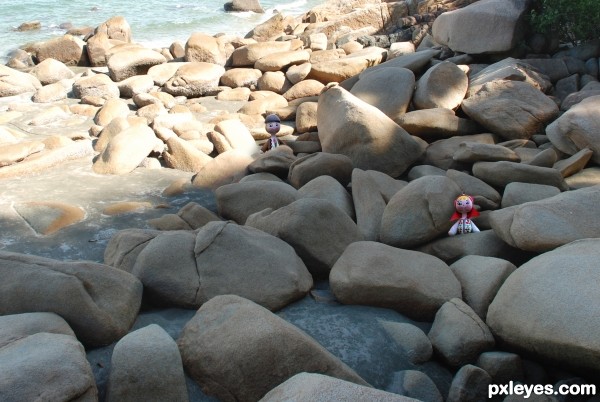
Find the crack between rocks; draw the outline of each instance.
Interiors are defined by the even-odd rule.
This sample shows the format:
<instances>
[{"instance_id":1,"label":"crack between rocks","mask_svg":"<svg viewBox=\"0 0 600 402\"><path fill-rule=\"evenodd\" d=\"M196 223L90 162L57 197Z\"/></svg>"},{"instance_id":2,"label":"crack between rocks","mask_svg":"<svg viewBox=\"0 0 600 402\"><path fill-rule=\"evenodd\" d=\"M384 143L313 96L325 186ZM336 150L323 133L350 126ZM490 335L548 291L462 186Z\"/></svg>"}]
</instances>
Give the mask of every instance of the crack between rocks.
<instances>
[{"instance_id":1,"label":"crack between rocks","mask_svg":"<svg viewBox=\"0 0 600 402\"><path fill-rule=\"evenodd\" d=\"M198 251L194 249L192 250L193 258L197 275L198 285L194 297L194 302L199 303L199 297L201 289L200 274L200 268L199 268L196 256L201 254L203 252L214 243L216 239L228 225L229 223L227 221L215 235L211 241L207 243L205 247Z\"/></svg>"}]
</instances>

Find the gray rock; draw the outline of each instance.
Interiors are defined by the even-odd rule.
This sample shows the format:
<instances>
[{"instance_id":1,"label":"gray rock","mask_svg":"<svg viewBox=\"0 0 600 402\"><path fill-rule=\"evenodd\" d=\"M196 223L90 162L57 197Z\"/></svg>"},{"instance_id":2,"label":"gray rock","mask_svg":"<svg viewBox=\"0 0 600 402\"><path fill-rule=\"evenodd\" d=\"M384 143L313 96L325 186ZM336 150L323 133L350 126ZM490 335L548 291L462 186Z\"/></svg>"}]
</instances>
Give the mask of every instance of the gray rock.
<instances>
[{"instance_id":1,"label":"gray rock","mask_svg":"<svg viewBox=\"0 0 600 402\"><path fill-rule=\"evenodd\" d=\"M600 240L596 239L583 239L568 244L534 258L524 264L506 280L488 310L487 322L494 334L503 344L555 362L563 367L572 367L592 373L597 373L600 366L600 343L594 329L598 327L598 315L592 312L599 296L596 285L599 279L600 272L597 268Z\"/></svg>"},{"instance_id":2,"label":"gray rock","mask_svg":"<svg viewBox=\"0 0 600 402\"><path fill-rule=\"evenodd\" d=\"M600 168L596 167L590 167L584 169L577 173L569 177L565 180L570 189L579 189L594 186L600 184Z\"/></svg>"},{"instance_id":3,"label":"gray rock","mask_svg":"<svg viewBox=\"0 0 600 402\"><path fill-rule=\"evenodd\" d=\"M66 402L75 400L85 402L97 401L97 390L92 371L86 357L84 348L74 337L62 334L46 333L37 333L8 344L0 349L0 399L4 401L25 401L42 400Z\"/></svg>"},{"instance_id":4,"label":"gray rock","mask_svg":"<svg viewBox=\"0 0 600 402\"><path fill-rule=\"evenodd\" d=\"M350 182L352 173L352 162L350 158L344 155L335 154L324 152L318 152L298 158L290 165L288 179L291 185L298 189L310 181L319 176L325 175L333 177L345 186Z\"/></svg>"},{"instance_id":5,"label":"gray rock","mask_svg":"<svg viewBox=\"0 0 600 402\"><path fill-rule=\"evenodd\" d=\"M385 208L381 222L380 238L383 243L398 247L408 248L422 245L447 232L451 225L450 218L454 211L454 199L461 193L459 187L451 180L443 176L426 176L411 182L405 187L394 195Z\"/></svg>"},{"instance_id":6,"label":"gray rock","mask_svg":"<svg viewBox=\"0 0 600 402\"><path fill-rule=\"evenodd\" d=\"M593 151L588 148L585 148L568 158L557 161L552 167L559 170L564 178L571 176L583 170L593 155Z\"/></svg>"},{"instance_id":7,"label":"gray rock","mask_svg":"<svg viewBox=\"0 0 600 402\"><path fill-rule=\"evenodd\" d=\"M37 256L6 252L0 252L0 272L3 279L0 285L0 311L5 315L41 311L53 312L63 317L69 324L77 336L84 344L92 346L108 344L125 335L133 323L141 305L142 284L130 274L103 264L87 261L65 262Z\"/></svg>"},{"instance_id":8,"label":"gray rock","mask_svg":"<svg viewBox=\"0 0 600 402\"><path fill-rule=\"evenodd\" d=\"M541 73L530 65L523 61L509 57L498 62L492 64L478 72L470 76L469 87L475 88L486 83L498 80L510 80L527 82L546 94L552 85L548 77Z\"/></svg>"},{"instance_id":9,"label":"gray rock","mask_svg":"<svg viewBox=\"0 0 600 402\"><path fill-rule=\"evenodd\" d=\"M246 220L246 225L257 228L280 238L292 246L303 261L311 273L319 277L327 277L333 265L349 244L362 240L362 236L354 221L339 208L327 201L321 199L303 198L275 211L268 209L252 215Z\"/></svg>"},{"instance_id":10,"label":"gray rock","mask_svg":"<svg viewBox=\"0 0 600 402\"><path fill-rule=\"evenodd\" d=\"M482 352L492 349L495 344L494 337L487 326L468 305L457 297L444 303L437 313L432 326L428 334L434 349L446 363L454 367L460 367L466 364L474 362Z\"/></svg>"},{"instance_id":11,"label":"gray rock","mask_svg":"<svg viewBox=\"0 0 600 402\"><path fill-rule=\"evenodd\" d=\"M478 358L476 364L479 367L483 369L492 377L492 381L496 384L507 384L511 381L516 382L523 382L524 378L523 366L520 356L513 353L497 351L483 352Z\"/></svg>"},{"instance_id":12,"label":"gray rock","mask_svg":"<svg viewBox=\"0 0 600 402\"><path fill-rule=\"evenodd\" d=\"M439 140L432 143L427 147L424 157L420 162L438 167L444 170L451 169L463 170L465 165L454 160L454 155L459 149L461 144L465 142L475 142L483 144L493 144L496 142L492 134L477 134L475 135L459 135L449 138Z\"/></svg>"},{"instance_id":13,"label":"gray rock","mask_svg":"<svg viewBox=\"0 0 600 402\"><path fill-rule=\"evenodd\" d=\"M503 194L501 208L505 208L526 203L527 202L537 201L552 197L556 195L560 194L560 190L555 187L546 185L531 183L512 182L507 185Z\"/></svg>"},{"instance_id":14,"label":"gray rock","mask_svg":"<svg viewBox=\"0 0 600 402\"><path fill-rule=\"evenodd\" d=\"M273 389L264 396L259 402L277 402L285 400L291 400L299 402L323 401L360 400L365 400L380 402L416 402L415 399L398 395L334 378L330 376L313 373L299 373Z\"/></svg>"},{"instance_id":15,"label":"gray rock","mask_svg":"<svg viewBox=\"0 0 600 402\"><path fill-rule=\"evenodd\" d=\"M382 322L384 329L397 345L403 355L406 355L411 362L415 364L424 363L431 359L433 348L429 339L425 333L418 327L408 323L386 322Z\"/></svg>"},{"instance_id":16,"label":"gray rock","mask_svg":"<svg viewBox=\"0 0 600 402\"><path fill-rule=\"evenodd\" d=\"M482 230L481 232L464 234L459 236L449 236L438 239L416 249L418 251L433 255L448 263L452 263L461 258L470 255L474 255L501 258L512 262L518 264L524 260L532 257L529 254L509 245L498 236L494 230Z\"/></svg>"},{"instance_id":17,"label":"gray rock","mask_svg":"<svg viewBox=\"0 0 600 402\"><path fill-rule=\"evenodd\" d=\"M491 212L490 222L493 229L504 241L513 246L524 250L535 251L546 251L579 239L599 237L599 229L595 223L600 194L600 186L595 186L562 193L553 197Z\"/></svg>"},{"instance_id":18,"label":"gray rock","mask_svg":"<svg viewBox=\"0 0 600 402\"><path fill-rule=\"evenodd\" d=\"M223 400L255 401L261 398L268 392L294 375L304 372L320 373L362 385L369 385L351 369L306 334L265 309L241 297L229 295L215 297L203 305L185 327L177 342L181 353L185 369L202 387L205 392Z\"/></svg>"},{"instance_id":19,"label":"gray rock","mask_svg":"<svg viewBox=\"0 0 600 402\"><path fill-rule=\"evenodd\" d=\"M472 120L458 117L452 110L441 108L431 108L433 109L414 110L404 114L394 121L403 128L410 134L429 141L456 136L471 135L481 132L480 126Z\"/></svg>"},{"instance_id":20,"label":"gray rock","mask_svg":"<svg viewBox=\"0 0 600 402\"><path fill-rule=\"evenodd\" d=\"M366 171L376 183L379 189L379 191L382 195L386 203L401 189L408 184L406 181L393 179L393 178L386 174L378 171L372 170L368 170Z\"/></svg>"},{"instance_id":21,"label":"gray rock","mask_svg":"<svg viewBox=\"0 0 600 402\"><path fill-rule=\"evenodd\" d=\"M104 263L124 271L131 273L137 257L150 241L162 232L158 230L142 229L131 228L119 231L111 237L104 251Z\"/></svg>"},{"instance_id":22,"label":"gray rock","mask_svg":"<svg viewBox=\"0 0 600 402\"><path fill-rule=\"evenodd\" d=\"M523 0L485 0L443 14L435 20L432 29L433 37L436 42L442 45L446 45L452 50L463 53L479 54L505 52L511 50L524 35L525 21L523 17L528 10L529 1Z\"/></svg>"},{"instance_id":23,"label":"gray rock","mask_svg":"<svg viewBox=\"0 0 600 402\"><path fill-rule=\"evenodd\" d=\"M298 190L298 198L315 198L328 201L335 205L346 213L350 218L355 219L355 210L352 197L341 183L330 176L324 175L322 176L318 176L307 183Z\"/></svg>"},{"instance_id":24,"label":"gray rock","mask_svg":"<svg viewBox=\"0 0 600 402\"><path fill-rule=\"evenodd\" d=\"M254 181L247 183L235 183L222 186L218 188L215 192L218 210L219 215L224 218L233 220L240 224L244 224L248 216L254 213L259 212L267 208L277 209L293 202L298 198L298 191L293 187L288 184L282 182L266 181Z\"/></svg>"},{"instance_id":25,"label":"gray rock","mask_svg":"<svg viewBox=\"0 0 600 402\"><path fill-rule=\"evenodd\" d=\"M443 398L433 381L425 374L420 371L414 370L404 370L394 374L391 384L387 387L387 391L417 399L424 402L443 402Z\"/></svg>"},{"instance_id":26,"label":"gray rock","mask_svg":"<svg viewBox=\"0 0 600 402\"><path fill-rule=\"evenodd\" d=\"M568 187L559 171L555 169L535 166L519 163L503 161L497 162L478 162L473 165L473 175L478 178L495 187L504 187L513 182L533 183L542 184L555 187L562 191L568 190Z\"/></svg>"},{"instance_id":27,"label":"gray rock","mask_svg":"<svg viewBox=\"0 0 600 402\"><path fill-rule=\"evenodd\" d=\"M106 399L107 402L161 400L159 401L188 402L188 396L181 357L176 343L166 331L156 324L153 324L130 333L124 337L115 345L111 359L111 368Z\"/></svg>"},{"instance_id":28,"label":"gray rock","mask_svg":"<svg viewBox=\"0 0 600 402\"><path fill-rule=\"evenodd\" d=\"M452 169L446 170L446 176L451 179L461 188L462 192L474 196L474 204L485 210L488 209L496 209L500 206L501 200L501 196L494 188L477 178L466 173Z\"/></svg>"},{"instance_id":29,"label":"gray rock","mask_svg":"<svg viewBox=\"0 0 600 402\"><path fill-rule=\"evenodd\" d=\"M362 234L364 240L378 241L379 237L379 233L381 224L381 219L386 206L383 196L379 193L377 184L367 172L359 169L354 169L352 173L352 196L354 208L356 212L356 220L358 228Z\"/></svg>"},{"instance_id":30,"label":"gray rock","mask_svg":"<svg viewBox=\"0 0 600 402\"><path fill-rule=\"evenodd\" d=\"M479 402L488 399L488 388L492 381L490 375L482 369L469 363L458 370L452 382L447 400L447 402Z\"/></svg>"},{"instance_id":31,"label":"gray rock","mask_svg":"<svg viewBox=\"0 0 600 402\"><path fill-rule=\"evenodd\" d=\"M407 177L408 181L413 181L419 178L427 176L445 176L446 172L445 170L435 166L429 165L416 165L408 171Z\"/></svg>"},{"instance_id":32,"label":"gray rock","mask_svg":"<svg viewBox=\"0 0 600 402\"><path fill-rule=\"evenodd\" d=\"M75 337L74 333L66 321L61 317L55 313L43 312L28 313L0 316L0 348L11 343L39 332L68 335Z\"/></svg>"},{"instance_id":33,"label":"gray rock","mask_svg":"<svg viewBox=\"0 0 600 402\"><path fill-rule=\"evenodd\" d=\"M462 142L459 146L458 150L454 153L453 158L455 161L469 163L481 161L488 161L492 162L499 161L503 161L520 162L521 159L515 151L500 145L492 144L485 144L474 142Z\"/></svg>"},{"instance_id":34,"label":"gray rock","mask_svg":"<svg viewBox=\"0 0 600 402\"><path fill-rule=\"evenodd\" d=\"M503 260L498 258L473 255L468 255L453 263L450 267L452 271L461 284L462 292L462 298L482 320L486 319L488 308L502 285L506 279L517 267L508 261Z\"/></svg>"},{"instance_id":35,"label":"gray rock","mask_svg":"<svg viewBox=\"0 0 600 402\"><path fill-rule=\"evenodd\" d=\"M332 290L338 300L346 304L369 305L390 308L415 319L427 320L432 318L443 303L461 295L460 285L445 263L434 257L416 251L399 249L375 242L360 241L349 245L332 268L329 278Z\"/></svg>"},{"instance_id":36,"label":"gray rock","mask_svg":"<svg viewBox=\"0 0 600 402\"><path fill-rule=\"evenodd\" d=\"M546 134L554 146L559 150L569 155L573 155L584 148L588 148L593 151L592 159L596 164L600 163L600 153L598 133L600 132L600 123L596 117L597 111L600 106L600 96L593 96L582 101L570 109L553 122L546 127Z\"/></svg>"}]
</instances>

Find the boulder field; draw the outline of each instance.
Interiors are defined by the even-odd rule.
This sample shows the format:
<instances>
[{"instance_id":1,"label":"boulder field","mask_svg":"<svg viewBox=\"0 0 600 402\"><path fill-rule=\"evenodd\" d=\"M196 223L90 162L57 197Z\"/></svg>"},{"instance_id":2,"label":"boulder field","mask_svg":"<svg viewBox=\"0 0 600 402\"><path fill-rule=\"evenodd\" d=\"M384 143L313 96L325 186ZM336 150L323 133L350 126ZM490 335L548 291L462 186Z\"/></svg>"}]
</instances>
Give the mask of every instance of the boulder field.
<instances>
[{"instance_id":1,"label":"boulder field","mask_svg":"<svg viewBox=\"0 0 600 402\"><path fill-rule=\"evenodd\" d=\"M0 197L0 218L15 216L16 222L6 220L0 240L0 400L105 401L283 401L345 400L477 402L487 400L489 384L600 385L599 289L600 277L600 40L563 47L529 30L526 16L532 4L524 0L395 1L359 0L348 2L329 1L296 18L277 13L243 37L192 32L187 43L154 50L134 43L128 21L116 15L83 37L69 34L26 47L0 69L0 185L9 190ZM479 232L449 236L455 199L464 192L474 197ZM268 113L281 117L280 146L262 154L259 146L270 137L263 124ZM161 188L161 203L153 203L135 181L142 180ZM85 191L97 203L83 202L73 178L84 173ZM43 194L33 188L49 178L65 184ZM110 188L125 194L119 203L106 200ZM38 248L19 245L25 236L35 237ZM564 401L564 395L539 395L536 400ZM514 395L492 400L521 401ZM576 400L595 402L592 394Z\"/></svg>"}]
</instances>

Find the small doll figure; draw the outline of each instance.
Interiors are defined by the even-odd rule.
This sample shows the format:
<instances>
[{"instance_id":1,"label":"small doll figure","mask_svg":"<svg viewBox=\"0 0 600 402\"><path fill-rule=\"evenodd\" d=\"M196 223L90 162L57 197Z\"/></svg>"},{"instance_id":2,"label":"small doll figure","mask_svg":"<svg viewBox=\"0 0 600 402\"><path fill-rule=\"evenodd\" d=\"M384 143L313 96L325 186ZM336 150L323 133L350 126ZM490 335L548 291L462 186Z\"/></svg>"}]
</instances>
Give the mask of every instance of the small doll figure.
<instances>
[{"instance_id":1,"label":"small doll figure","mask_svg":"<svg viewBox=\"0 0 600 402\"><path fill-rule=\"evenodd\" d=\"M272 136L262 145L261 150L262 152L266 152L283 144L284 143L277 138L277 134L280 130L281 126L280 118L275 114L271 114L266 117L265 122L265 129Z\"/></svg>"},{"instance_id":2,"label":"small doll figure","mask_svg":"<svg viewBox=\"0 0 600 402\"><path fill-rule=\"evenodd\" d=\"M474 207L474 200L472 196L462 194L454 201L455 211L450 220L452 221L456 220L456 221L451 228L448 233L451 236L458 234L462 234L476 232L480 232L480 231L471 219L479 216L479 212Z\"/></svg>"}]
</instances>

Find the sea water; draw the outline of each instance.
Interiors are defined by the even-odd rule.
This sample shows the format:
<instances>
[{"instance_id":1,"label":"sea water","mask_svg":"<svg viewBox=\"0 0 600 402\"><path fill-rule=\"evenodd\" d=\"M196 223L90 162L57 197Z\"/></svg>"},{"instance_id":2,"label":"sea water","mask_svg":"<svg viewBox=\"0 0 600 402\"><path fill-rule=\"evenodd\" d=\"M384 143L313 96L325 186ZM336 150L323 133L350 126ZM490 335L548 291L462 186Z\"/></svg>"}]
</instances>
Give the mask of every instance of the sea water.
<instances>
[{"instance_id":1,"label":"sea water","mask_svg":"<svg viewBox=\"0 0 600 402\"><path fill-rule=\"evenodd\" d=\"M258 24L267 20L277 11L289 16L298 16L326 0L259 0L266 12L262 14L247 12L226 13L223 6L228 0L196 0L190 1L174 0L0 0L0 61L3 65L8 59L10 52L28 43L48 40L63 35L67 31L66 27L96 27L113 16L124 16L131 28L133 41L148 47L167 47L176 40L185 43L192 33L201 32L211 35L219 33L233 34L243 36ZM20 33L15 29L23 22L39 21L42 29Z\"/></svg>"}]
</instances>

